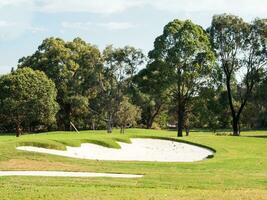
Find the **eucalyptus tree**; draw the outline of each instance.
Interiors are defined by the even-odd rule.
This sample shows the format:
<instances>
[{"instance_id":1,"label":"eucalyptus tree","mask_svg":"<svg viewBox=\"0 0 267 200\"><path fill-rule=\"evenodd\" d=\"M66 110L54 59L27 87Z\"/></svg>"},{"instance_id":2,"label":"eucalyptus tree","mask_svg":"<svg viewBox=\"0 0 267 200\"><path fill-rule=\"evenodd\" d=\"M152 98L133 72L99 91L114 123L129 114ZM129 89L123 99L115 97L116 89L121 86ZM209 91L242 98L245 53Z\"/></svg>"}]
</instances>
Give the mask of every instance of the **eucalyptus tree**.
<instances>
[{"instance_id":1,"label":"eucalyptus tree","mask_svg":"<svg viewBox=\"0 0 267 200\"><path fill-rule=\"evenodd\" d=\"M167 104L169 99L166 92L169 82L166 78L168 72L164 70L165 66L165 62L155 61L150 63L135 76L133 80L134 86L131 91L132 101L142 109L142 115L141 113L143 123L145 124L147 129L152 128L153 123L155 119L161 112Z\"/></svg>"},{"instance_id":2,"label":"eucalyptus tree","mask_svg":"<svg viewBox=\"0 0 267 200\"><path fill-rule=\"evenodd\" d=\"M119 132L124 133L126 126L131 127L137 124L137 122L140 118L140 109L139 107L134 105L131 103L129 98L124 96L121 102L120 103L118 110L116 114L116 122L119 127L120 127L121 131Z\"/></svg>"},{"instance_id":3,"label":"eucalyptus tree","mask_svg":"<svg viewBox=\"0 0 267 200\"><path fill-rule=\"evenodd\" d=\"M192 99L198 92L200 88L204 86L207 82L209 74L213 65L214 57L213 51L212 51L208 35L202 27L193 23L189 20L183 21L177 19L168 23L164 28L163 34L156 38L153 50L149 52L149 56L152 61L164 62L165 66L162 70L167 71L165 77L169 82L168 92L172 100L172 104L175 105L178 119L178 136L181 138L184 125L184 121L185 115Z\"/></svg>"},{"instance_id":4,"label":"eucalyptus tree","mask_svg":"<svg viewBox=\"0 0 267 200\"><path fill-rule=\"evenodd\" d=\"M110 133L112 132L112 128L115 123L115 117L119 108L120 103L123 99L123 97L128 89L132 84L132 79L137 72L139 67L144 63L145 59L144 55L140 49L135 49L134 47L126 46L123 48L115 48L111 45L106 47L103 53L104 64L103 73L99 74L100 75L99 79L101 91L100 92L100 98L102 101L102 114L98 112L99 115L104 115L104 119L107 124L107 132ZM95 111L98 109L94 109Z\"/></svg>"},{"instance_id":5,"label":"eucalyptus tree","mask_svg":"<svg viewBox=\"0 0 267 200\"><path fill-rule=\"evenodd\" d=\"M224 15L217 15L213 17L212 24L209 30L213 47L216 53L218 62L223 70L225 83L227 90L229 106L231 111L232 120L233 136L240 136L240 116L252 92L254 85L258 82L263 70L267 63L267 51L266 47L267 41L267 19L257 19L251 23L247 23L241 18L236 16L223 14Z\"/></svg>"},{"instance_id":6,"label":"eucalyptus tree","mask_svg":"<svg viewBox=\"0 0 267 200\"><path fill-rule=\"evenodd\" d=\"M55 121L55 116L58 110L58 105L56 101L56 90L54 82L47 77L43 72L39 71L35 71L29 68L22 68L24 69L19 69L9 74L0 77L0 119L1 123L9 124L16 128L16 136L19 137L23 129L32 124L45 125L52 125Z\"/></svg>"},{"instance_id":7,"label":"eucalyptus tree","mask_svg":"<svg viewBox=\"0 0 267 200\"><path fill-rule=\"evenodd\" d=\"M57 115L58 129L70 130L70 123L72 119L78 121L82 118L86 118L88 111L88 99L95 97L98 77L97 75L102 67L102 61L101 54L97 47L77 38L70 42L66 42L59 38L49 38L44 40L33 55L21 58L19 61L19 68L30 67L45 72L48 77L52 79L55 83L58 91L57 100L60 106L60 110Z\"/></svg>"}]
</instances>

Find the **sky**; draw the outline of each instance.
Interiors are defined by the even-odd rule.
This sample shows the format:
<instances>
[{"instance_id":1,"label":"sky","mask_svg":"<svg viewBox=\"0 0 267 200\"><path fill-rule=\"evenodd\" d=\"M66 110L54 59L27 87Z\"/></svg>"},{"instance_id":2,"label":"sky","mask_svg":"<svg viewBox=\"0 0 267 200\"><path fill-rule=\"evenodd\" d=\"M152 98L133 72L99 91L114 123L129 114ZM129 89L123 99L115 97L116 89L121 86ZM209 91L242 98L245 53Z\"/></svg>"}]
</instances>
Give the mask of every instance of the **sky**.
<instances>
[{"instance_id":1,"label":"sky","mask_svg":"<svg viewBox=\"0 0 267 200\"><path fill-rule=\"evenodd\" d=\"M96 45L102 50L108 45L112 44L116 47L122 47L126 45L131 45L137 48L141 48L145 53L153 48L153 43L155 38L162 33L163 27L170 21L174 19L179 19L183 20L188 19L206 28L210 25L213 15L218 14L228 13L240 16L247 21L251 21L256 18L267 18L267 0L0 0L0 74L9 73L12 67L16 68L19 58L34 53L43 40L48 37L59 37L67 41L72 40L76 37L80 37L89 43Z\"/></svg>"}]
</instances>

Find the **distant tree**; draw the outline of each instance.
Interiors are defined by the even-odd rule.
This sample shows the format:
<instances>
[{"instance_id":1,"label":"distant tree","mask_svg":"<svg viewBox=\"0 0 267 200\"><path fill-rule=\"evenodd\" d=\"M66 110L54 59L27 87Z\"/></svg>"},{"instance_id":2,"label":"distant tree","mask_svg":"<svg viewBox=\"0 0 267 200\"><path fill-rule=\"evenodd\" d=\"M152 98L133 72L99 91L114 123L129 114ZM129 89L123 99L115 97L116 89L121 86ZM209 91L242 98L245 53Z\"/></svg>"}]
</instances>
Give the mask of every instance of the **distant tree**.
<instances>
[{"instance_id":1,"label":"distant tree","mask_svg":"<svg viewBox=\"0 0 267 200\"><path fill-rule=\"evenodd\" d=\"M260 75L264 67L266 67L267 61L267 51L266 47L267 41L267 19L257 19L251 24L243 21L243 19L236 16L223 14L214 16L211 27L209 29L213 47L217 55L218 61L224 73L225 83L227 89L229 106L231 111L232 119L233 136L240 136L240 116L252 92L254 85L259 81Z\"/></svg>"},{"instance_id":2,"label":"distant tree","mask_svg":"<svg viewBox=\"0 0 267 200\"><path fill-rule=\"evenodd\" d=\"M266 102L267 96L267 78L265 73L265 76L260 82L255 85L251 96L248 100L248 102L242 114L241 121L242 126L246 126L246 128L254 128L260 129L258 128L264 129L262 128L266 129L267 127L267 100Z\"/></svg>"},{"instance_id":3,"label":"distant tree","mask_svg":"<svg viewBox=\"0 0 267 200\"><path fill-rule=\"evenodd\" d=\"M88 100L95 97L96 93L96 88L98 81L98 72L102 70L102 60L100 51L94 46L78 38L77 38L70 42L66 42L59 38L49 38L44 40L33 55L19 59L19 68L28 67L42 71L55 82L58 91L57 100L60 106L60 110L57 115L58 129L70 130L70 123L72 120L78 123L82 118L86 118L88 113Z\"/></svg>"},{"instance_id":4,"label":"distant tree","mask_svg":"<svg viewBox=\"0 0 267 200\"><path fill-rule=\"evenodd\" d=\"M127 46L123 48L114 48L113 46L109 46L103 51L104 67L103 73L100 76L100 91L101 89L99 100L101 102L99 107L101 107L100 112L96 109L92 109L97 113L104 116L104 120L106 121L107 125L107 132L110 133L112 132L112 128L114 124L114 119L117 112L120 104L123 99L123 97L128 89L132 84L132 80L133 76L137 73L137 68L143 64L145 57L141 50L137 49L133 47Z\"/></svg>"},{"instance_id":5,"label":"distant tree","mask_svg":"<svg viewBox=\"0 0 267 200\"><path fill-rule=\"evenodd\" d=\"M221 88L217 88L215 89L211 87L207 87L201 89L197 97L194 98L192 111L193 123L196 127L201 128L208 128L215 132L216 132L217 129L222 128L229 128L230 116L229 117L230 112L229 112L227 95L226 91Z\"/></svg>"},{"instance_id":6,"label":"distant tree","mask_svg":"<svg viewBox=\"0 0 267 200\"><path fill-rule=\"evenodd\" d=\"M127 126L130 127L136 125L138 120L140 119L140 108L130 103L130 99L127 97L123 97L122 101L120 102L118 110L116 114L116 122L119 126L121 130L121 133L124 133L124 131Z\"/></svg>"},{"instance_id":7,"label":"distant tree","mask_svg":"<svg viewBox=\"0 0 267 200\"><path fill-rule=\"evenodd\" d=\"M2 123L12 124L14 123L16 130L16 136L19 137L24 127L28 126L33 123L37 124L46 125L52 125L55 121L55 116L58 110L58 105L56 101L56 92L55 85L52 80L48 79L46 75L42 72L38 71L34 71L29 68L23 68L15 71L10 74L6 75L0 77L0 119Z\"/></svg>"},{"instance_id":8,"label":"distant tree","mask_svg":"<svg viewBox=\"0 0 267 200\"><path fill-rule=\"evenodd\" d=\"M185 115L192 99L198 92L200 88L204 86L207 82L208 77L211 70L214 58L213 51L212 51L208 35L203 28L198 25L193 24L190 20L183 21L175 20L166 25L162 35L156 38L153 50L149 52L149 56L152 61L157 61L165 63L164 71L167 71L165 79L170 82L168 89L170 96L172 99L172 104L175 105L178 121L178 137L181 137L184 126ZM160 75L163 72L159 71Z\"/></svg>"},{"instance_id":9,"label":"distant tree","mask_svg":"<svg viewBox=\"0 0 267 200\"><path fill-rule=\"evenodd\" d=\"M147 129L152 128L153 123L155 119L160 113L164 109L164 105L166 105L168 101L168 96L166 90L169 83L166 79L167 73L164 69L166 63L154 61L150 63L135 76L133 80L134 82L134 86L131 92L133 102L141 108L142 108L142 118Z\"/></svg>"}]
</instances>

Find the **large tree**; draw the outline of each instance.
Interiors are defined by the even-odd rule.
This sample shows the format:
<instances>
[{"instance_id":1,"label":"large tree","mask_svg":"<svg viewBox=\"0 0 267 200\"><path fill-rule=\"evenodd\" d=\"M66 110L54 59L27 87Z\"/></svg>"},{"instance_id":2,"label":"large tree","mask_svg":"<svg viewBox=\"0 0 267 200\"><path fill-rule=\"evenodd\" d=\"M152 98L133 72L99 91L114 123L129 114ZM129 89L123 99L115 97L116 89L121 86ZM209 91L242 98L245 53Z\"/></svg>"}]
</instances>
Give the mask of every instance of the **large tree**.
<instances>
[{"instance_id":1,"label":"large tree","mask_svg":"<svg viewBox=\"0 0 267 200\"><path fill-rule=\"evenodd\" d=\"M1 123L9 124L14 125L16 129L17 137L20 136L23 129L33 124L44 125L50 125L55 122L55 116L58 110L58 105L56 101L56 91L55 84L42 72L38 71L34 71L28 67L23 69L19 69L15 71L10 74L0 77L0 117Z\"/></svg>"},{"instance_id":2,"label":"large tree","mask_svg":"<svg viewBox=\"0 0 267 200\"><path fill-rule=\"evenodd\" d=\"M137 73L138 68L144 61L144 55L140 49L135 49L134 47L126 46L123 48L115 48L112 46L107 46L103 52L104 66L103 73L99 74L100 90L100 94L98 98L98 104L90 105L91 110L93 110L97 115L101 115L103 120L107 122L107 132L110 133L112 132L112 128L114 124L114 120L120 104L123 99L123 97L128 89L132 84L132 80L133 76ZM95 108L97 105L100 109Z\"/></svg>"},{"instance_id":3,"label":"large tree","mask_svg":"<svg viewBox=\"0 0 267 200\"><path fill-rule=\"evenodd\" d=\"M236 136L240 135L240 116L252 92L254 86L259 80L260 75L267 62L267 51L266 47L267 41L267 19L257 19L251 23L247 23L241 18L236 16L223 14L224 15L218 15L213 17L212 24L209 30L214 50L215 50L219 63L224 73L225 83L227 89L229 106L231 111L232 121L233 135Z\"/></svg>"},{"instance_id":4,"label":"large tree","mask_svg":"<svg viewBox=\"0 0 267 200\"><path fill-rule=\"evenodd\" d=\"M168 101L168 98L166 90L168 86L169 81L165 79L168 72L164 70L165 66L165 62L155 61L148 64L144 69L140 70L138 74L133 78L134 84L131 90L131 94L133 102L141 108L142 108L142 123L144 123L147 129L152 128L153 123L155 119L160 113L164 108Z\"/></svg>"},{"instance_id":5,"label":"large tree","mask_svg":"<svg viewBox=\"0 0 267 200\"><path fill-rule=\"evenodd\" d=\"M164 28L163 34L156 38L153 50L149 52L149 56L152 61L158 61L166 63L164 70L168 72L165 77L170 83L168 90L176 109L178 121L178 136L181 137L184 125L184 119L191 100L198 92L201 87L206 84L207 80L214 58L213 51L212 51L208 35L202 27L193 23L189 20L183 21L177 19L167 24Z\"/></svg>"},{"instance_id":6,"label":"large tree","mask_svg":"<svg viewBox=\"0 0 267 200\"><path fill-rule=\"evenodd\" d=\"M48 77L52 79L55 83L58 91L57 100L60 106L60 110L57 115L58 129L70 130L70 122L73 120L78 123L81 118L86 118L88 113L88 99L95 97L96 91L95 87L97 84L98 77L97 75L100 70L101 72L102 63L101 54L96 47L78 38L77 38L70 42L66 42L59 38L49 38L44 40L33 55L19 59L19 68L28 67L42 71L46 73Z\"/></svg>"}]
</instances>

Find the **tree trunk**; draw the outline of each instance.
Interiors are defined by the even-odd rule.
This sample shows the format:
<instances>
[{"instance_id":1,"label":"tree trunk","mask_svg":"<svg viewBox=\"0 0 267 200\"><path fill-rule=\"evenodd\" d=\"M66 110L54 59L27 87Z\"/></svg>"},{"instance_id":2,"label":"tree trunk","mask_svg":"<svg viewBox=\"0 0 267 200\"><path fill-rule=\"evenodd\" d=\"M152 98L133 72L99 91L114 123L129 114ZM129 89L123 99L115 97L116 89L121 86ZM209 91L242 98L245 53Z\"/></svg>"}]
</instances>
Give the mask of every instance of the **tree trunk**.
<instances>
[{"instance_id":1,"label":"tree trunk","mask_svg":"<svg viewBox=\"0 0 267 200\"><path fill-rule=\"evenodd\" d=\"M153 121L150 117L148 120L147 118L146 127L147 129L151 129L152 127Z\"/></svg>"},{"instance_id":2,"label":"tree trunk","mask_svg":"<svg viewBox=\"0 0 267 200\"><path fill-rule=\"evenodd\" d=\"M107 133L112 133L112 125L113 127L112 122L112 116L110 116L108 117L107 126Z\"/></svg>"},{"instance_id":3,"label":"tree trunk","mask_svg":"<svg viewBox=\"0 0 267 200\"><path fill-rule=\"evenodd\" d=\"M183 133L181 132L183 132L184 122L184 109L180 106L179 110L178 111L178 132L177 137L183 137Z\"/></svg>"},{"instance_id":4,"label":"tree trunk","mask_svg":"<svg viewBox=\"0 0 267 200\"><path fill-rule=\"evenodd\" d=\"M17 123L16 126L16 137L22 136L21 135L21 128L19 123Z\"/></svg>"},{"instance_id":5,"label":"tree trunk","mask_svg":"<svg viewBox=\"0 0 267 200\"><path fill-rule=\"evenodd\" d=\"M71 106L70 104L66 104L65 107L65 116L64 125L65 131L70 131L71 129L71 125L70 123L71 119L70 121L71 115Z\"/></svg>"},{"instance_id":6,"label":"tree trunk","mask_svg":"<svg viewBox=\"0 0 267 200\"><path fill-rule=\"evenodd\" d=\"M112 133L112 126L110 121L108 122L107 133Z\"/></svg>"},{"instance_id":7,"label":"tree trunk","mask_svg":"<svg viewBox=\"0 0 267 200\"><path fill-rule=\"evenodd\" d=\"M186 136L189 136L190 132L190 131L189 127L186 127Z\"/></svg>"},{"instance_id":8,"label":"tree trunk","mask_svg":"<svg viewBox=\"0 0 267 200\"><path fill-rule=\"evenodd\" d=\"M239 126L238 128L239 119L239 115L238 117L234 108L232 97L232 92L231 87L230 76L226 76L227 78L226 82L228 98L230 108L232 116L232 122L233 134L234 136L238 136L240 135Z\"/></svg>"},{"instance_id":9,"label":"tree trunk","mask_svg":"<svg viewBox=\"0 0 267 200\"><path fill-rule=\"evenodd\" d=\"M95 122L93 120L92 125L91 127L93 131L94 129L95 131Z\"/></svg>"},{"instance_id":10,"label":"tree trunk","mask_svg":"<svg viewBox=\"0 0 267 200\"><path fill-rule=\"evenodd\" d=\"M232 123L233 129L233 136L240 136L240 132L239 121L239 117L234 116L233 119L233 125Z\"/></svg>"},{"instance_id":11,"label":"tree trunk","mask_svg":"<svg viewBox=\"0 0 267 200\"><path fill-rule=\"evenodd\" d=\"M148 121L146 123L146 127L147 129L151 129L153 124L154 120L159 113L162 106L162 104L159 104L156 108L155 112L153 113L154 112L149 112L151 113L149 118L145 121Z\"/></svg>"},{"instance_id":12,"label":"tree trunk","mask_svg":"<svg viewBox=\"0 0 267 200\"><path fill-rule=\"evenodd\" d=\"M121 126L120 133L123 134L124 134L125 127L123 126Z\"/></svg>"}]
</instances>

